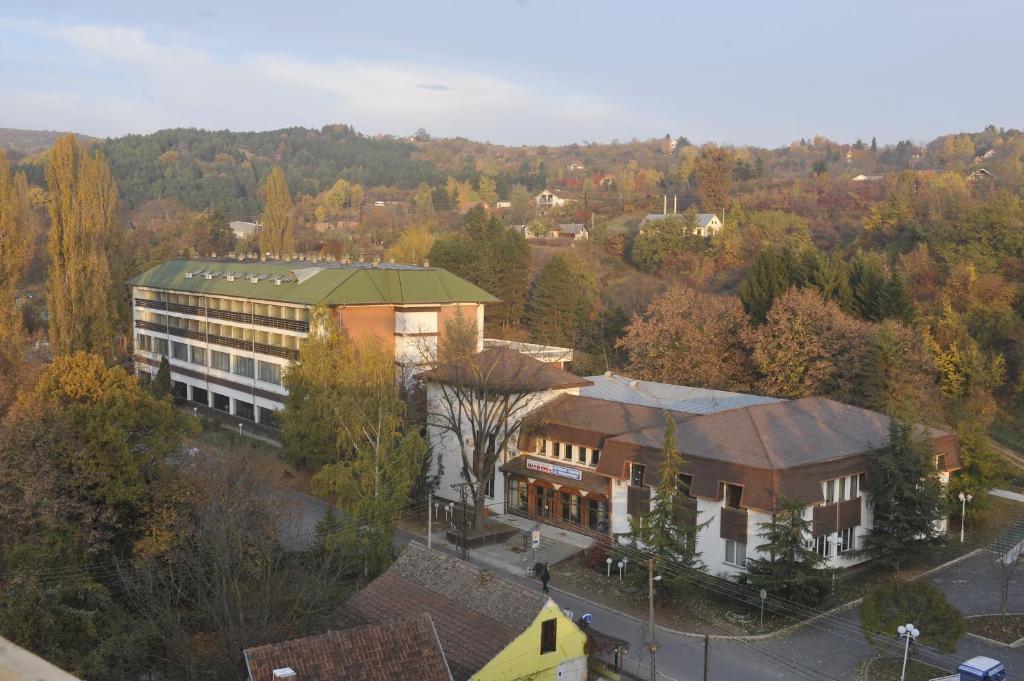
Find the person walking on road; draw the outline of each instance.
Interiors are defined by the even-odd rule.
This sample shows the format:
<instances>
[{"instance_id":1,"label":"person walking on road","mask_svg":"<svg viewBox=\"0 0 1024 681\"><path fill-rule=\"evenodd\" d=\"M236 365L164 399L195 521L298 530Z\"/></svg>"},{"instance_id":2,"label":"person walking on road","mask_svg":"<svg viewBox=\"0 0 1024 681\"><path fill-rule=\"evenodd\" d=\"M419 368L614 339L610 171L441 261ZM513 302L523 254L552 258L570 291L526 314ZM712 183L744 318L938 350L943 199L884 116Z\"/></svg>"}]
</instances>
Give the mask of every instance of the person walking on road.
<instances>
[{"instance_id":1,"label":"person walking on road","mask_svg":"<svg viewBox=\"0 0 1024 681\"><path fill-rule=\"evenodd\" d=\"M543 570L541 574L542 588L543 593L549 593L548 583L550 579L550 573L548 569L548 566L545 562Z\"/></svg>"}]
</instances>

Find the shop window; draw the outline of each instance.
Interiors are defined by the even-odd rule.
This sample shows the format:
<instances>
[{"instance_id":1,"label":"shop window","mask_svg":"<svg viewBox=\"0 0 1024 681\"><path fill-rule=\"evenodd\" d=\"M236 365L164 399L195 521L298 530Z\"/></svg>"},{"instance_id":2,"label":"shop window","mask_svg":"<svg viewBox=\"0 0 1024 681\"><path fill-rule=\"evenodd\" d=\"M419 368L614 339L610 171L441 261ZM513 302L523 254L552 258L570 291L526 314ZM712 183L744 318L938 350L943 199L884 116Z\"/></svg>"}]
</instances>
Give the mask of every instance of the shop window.
<instances>
[{"instance_id":1,"label":"shop window","mask_svg":"<svg viewBox=\"0 0 1024 681\"><path fill-rule=\"evenodd\" d=\"M562 520L570 523L579 525L581 521L580 516L580 496L574 494L562 493L561 497L562 505Z\"/></svg>"},{"instance_id":2,"label":"shop window","mask_svg":"<svg viewBox=\"0 0 1024 681\"><path fill-rule=\"evenodd\" d=\"M589 529L600 532L607 532L609 528L608 521L608 501L593 499L588 499L588 525Z\"/></svg>"},{"instance_id":3,"label":"shop window","mask_svg":"<svg viewBox=\"0 0 1024 681\"><path fill-rule=\"evenodd\" d=\"M488 479L485 483L484 488L484 494L486 498L493 499L494 497L496 472L492 472L491 476Z\"/></svg>"},{"instance_id":4,"label":"shop window","mask_svg":"<svg viewBox=\"0 0 1024 681\"><path fill-rule=\"evenodd\" d=\"M174 398L181 400L187 400L188 388L186 383L179 381L172 381L171 386L171 393Z\"/></svg>"},{"instance_id":5,"label":"shop window","mask_svg":"<svg viewBox=\"0 0 1024 681\"><path fill-rule=\"evenodd\" d=\"M275 429L279 428L279 422L278 415L276 410L264 407L259 407L259 423Z\"/></svg>"},{"instance_id":6,"label":"shop window","mask_svg":"<svg viewBox=\"0 0 1024 681\"><path fill-rule=\"evenodd\" d=\"M208 394L206 390L201 388L193 387L192 390L192 401L195 403L200 404L205 406L208 405Z\"/></svg>"}]
</instances>

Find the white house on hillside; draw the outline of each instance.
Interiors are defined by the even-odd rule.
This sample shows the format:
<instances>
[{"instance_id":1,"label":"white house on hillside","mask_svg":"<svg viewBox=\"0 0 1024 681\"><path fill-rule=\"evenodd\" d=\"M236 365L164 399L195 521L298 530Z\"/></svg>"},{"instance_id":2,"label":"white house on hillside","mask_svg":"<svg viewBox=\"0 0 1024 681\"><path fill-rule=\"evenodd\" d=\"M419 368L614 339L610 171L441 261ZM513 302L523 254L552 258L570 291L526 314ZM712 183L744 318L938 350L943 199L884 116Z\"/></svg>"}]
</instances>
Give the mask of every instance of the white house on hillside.
<instances>
[{"instance_id":1,"label":"white house on hillside","mask_svg":"<svg viewBox=\"0 0 1024 681\"><path fill-rule=\"evenodd\" d=\"M535 204L542 209L556 207L560 207L566 204L568 200L561 197L547 189L546 189L534 197Z\"/></svg>"}]
</instances>

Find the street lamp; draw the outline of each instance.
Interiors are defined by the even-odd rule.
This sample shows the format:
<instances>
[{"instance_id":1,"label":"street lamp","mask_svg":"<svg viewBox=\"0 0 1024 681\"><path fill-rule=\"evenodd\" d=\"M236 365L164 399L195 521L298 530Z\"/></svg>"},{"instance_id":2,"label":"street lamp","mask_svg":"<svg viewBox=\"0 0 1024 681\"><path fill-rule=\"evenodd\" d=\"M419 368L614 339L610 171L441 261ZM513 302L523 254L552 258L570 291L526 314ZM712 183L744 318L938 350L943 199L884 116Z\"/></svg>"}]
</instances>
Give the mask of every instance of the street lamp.
<instances>
[{"instance_id":1,"label":"street lamp","mask_svg":"<svg viewBox=\"0 0 1024 681\"><path fill-rule=\"evenodd\" d=\"M961 525L960 538L960 542L964 543L964 529L965 519L966 503L970 502L974 497L970 494L965 494L964 492L960 492L958 496L959 500L962 502Z\"/></svg>"},{"instance_id":2,"label":"street lamp","mask_svg":"<svg viewBox=\"0 0 1024 681\"><path fill-rule=\"evenodd\" d=\"M905 650L901 675L901 681L905 681L906 669L909 651L909 645L912 639L916 639L920 634L919 630L916 629L913 624L907 623L909 624L899 626L897 630L901 638L906 638Z\"/></svg>"},{"instance_id":3,"label":"street lamp","mask_svg":"<svg viewBox=\"0 0 1024 681\"><path fill-rule=\"evenodd\" d=\"M613 562L613 559L609 556L606 560L607 568L607 572L606 576L610 578L610 569Z\"/></svg>"},{"instance_id":4,"label":"street lamp","mask_svg":"<svg viewBox=\"0 0 1024 681\"><path fill-rule=\"evenodd\" d=\"M617 565L619 572L619 576L621 582L622 579L622 573L624 566L624 562L620 560L621 561L618 561Z\"/></svg>"}]
</instances>

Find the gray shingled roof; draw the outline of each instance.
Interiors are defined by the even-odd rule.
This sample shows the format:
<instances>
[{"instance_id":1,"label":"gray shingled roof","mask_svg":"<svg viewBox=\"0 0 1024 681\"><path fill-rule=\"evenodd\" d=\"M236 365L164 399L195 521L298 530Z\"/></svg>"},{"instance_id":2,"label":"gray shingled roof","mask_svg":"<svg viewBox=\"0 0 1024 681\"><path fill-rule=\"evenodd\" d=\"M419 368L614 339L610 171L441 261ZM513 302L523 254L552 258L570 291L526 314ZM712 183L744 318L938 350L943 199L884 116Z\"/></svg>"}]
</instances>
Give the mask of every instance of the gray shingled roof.
<instances>
[{"instance_id":1,"label":"gray shingled roof","mask_svg":"<svg viewBox=\"0 0 1024 681\"><path fill-rule=\"evenodd\" d=\"M588 377L592 384L581 388L580 396L695 414L712 414L722 411L756 405L784 401L778 398L638 380L614 373Z\"/></svg>"}]
</instances>

